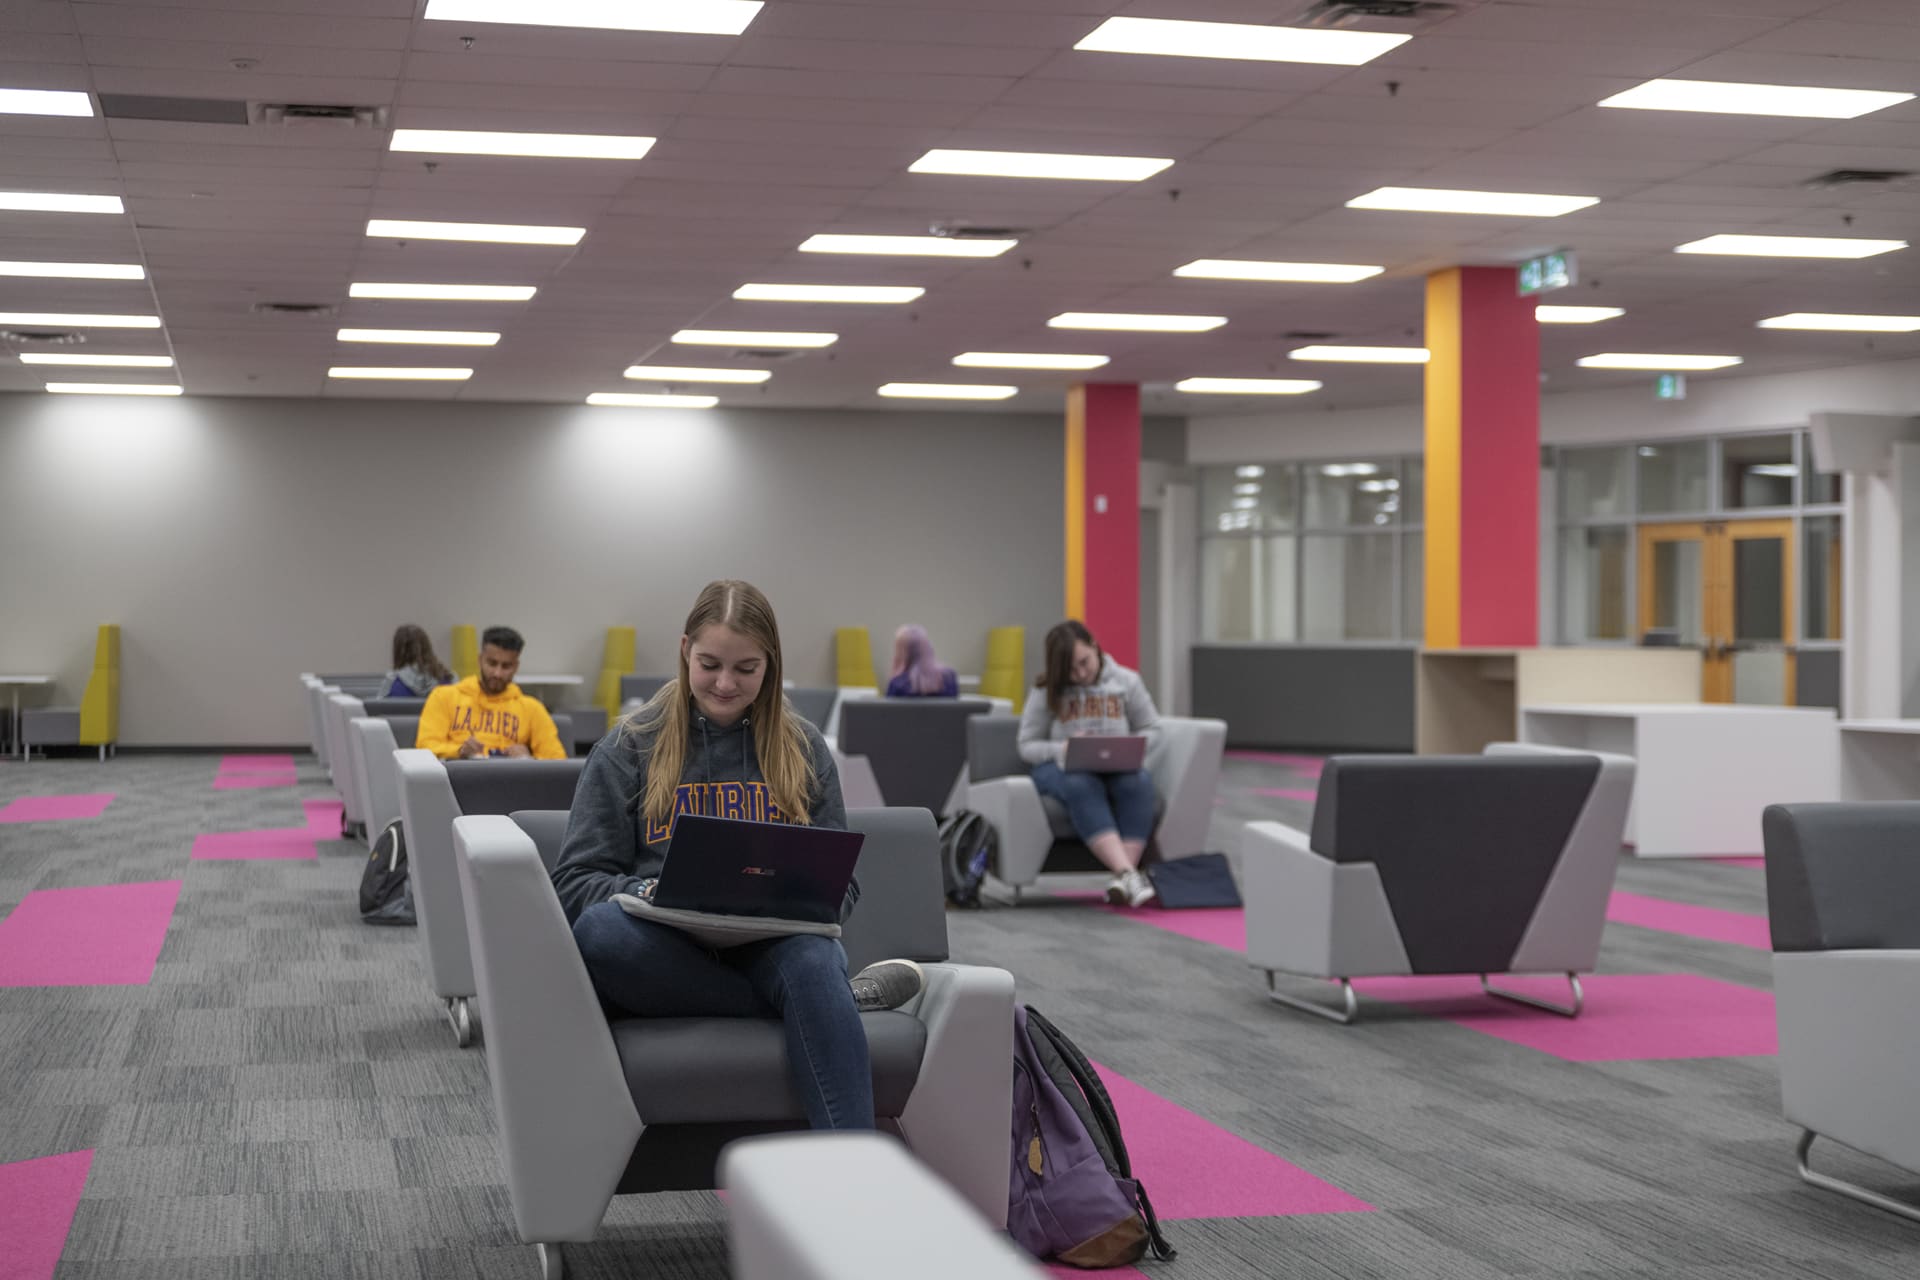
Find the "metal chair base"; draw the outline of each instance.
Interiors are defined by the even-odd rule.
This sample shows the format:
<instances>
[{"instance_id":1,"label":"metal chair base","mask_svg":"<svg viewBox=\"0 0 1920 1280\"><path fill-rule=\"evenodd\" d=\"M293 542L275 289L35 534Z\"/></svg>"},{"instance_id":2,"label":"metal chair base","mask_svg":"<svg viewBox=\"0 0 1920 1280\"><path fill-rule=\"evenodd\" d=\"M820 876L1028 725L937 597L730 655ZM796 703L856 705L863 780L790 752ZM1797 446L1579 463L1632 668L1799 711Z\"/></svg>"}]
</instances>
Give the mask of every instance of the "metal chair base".
<instances>
[{"instance_id":1,"label":"metal chair base","mask_svg":"<svg viewBox=\"0 0 1920 1280\"><path fill-rule=\"evenodd\" d=\"M1911 1221L1920 1222L1920 1206L1901 1201L1850 1182L1814 1171L1809 1162L1810 1148L1818 1135L1813 1130L1804 1130L1795 1150L1799 1176L1810 1185L1845 1197Z\"/></svg>"},{"instance_id":2,"label":"metal chair base","mask_svg":"<svg viewBox=\"0 0 1920 1280\"><path fill-rule=\"evenodd\" d=\"M1577 1017L1584 1007L1584 993L1577 974L1569 972L1566 976L1571 988L1572 999L1570 1005L1562 1005L1534 996L1493 986L1485 974L1480 975L1482 989L1489 996L1527 1005L1570 1018Z\"/></svg>"},{"instance_id":3,"label":"metal chair base","mask_svg":"<svg viewBox=\"0 0 1920 1280\"><path fill-rule=\"evenodd\" d=\"M1348 978L1338 978L1343 998L1343 1006L1338 1009L1280 991L1276 986L1274 970L1266 972L1269 999L1278 1004L1342 1025L1348 1025L1356 1021L1358 1010L1357 995Z\"/></svg>"}]
</instances>

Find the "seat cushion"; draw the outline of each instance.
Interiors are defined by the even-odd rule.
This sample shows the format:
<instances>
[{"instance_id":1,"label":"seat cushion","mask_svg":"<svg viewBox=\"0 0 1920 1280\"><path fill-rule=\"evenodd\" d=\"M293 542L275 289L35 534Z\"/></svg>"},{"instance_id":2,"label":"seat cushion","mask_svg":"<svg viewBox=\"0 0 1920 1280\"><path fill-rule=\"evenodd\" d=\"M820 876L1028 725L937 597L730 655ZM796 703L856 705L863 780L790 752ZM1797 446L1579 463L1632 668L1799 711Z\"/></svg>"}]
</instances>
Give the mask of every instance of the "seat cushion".
<instances>
[{"instance_id":1,"label":"seat cushion","mask_svg":"<svg viewBox=\"0 0 1920 1280\"><path fill-rule=\"evenodd\" d=\"M21 715L21 736L26 743L35 746L60 745L78 745L81 740L80 709L76 707L48 707L22 710Z\"/></svg>"},{"instance_id":2,"label":"seat cushion","mask_svg":"<svg viewBox=\"0 0 1920 1280\"><path fill-rule=\"evenodd\" d=\"M788 1080L783 1029L778 1019L690 1018L622 1018L611 1023L615 1045L635 1107L646 1125L806 1120L804 1109ZM918 1076L926 1041L925 1024L910 1014L893 1011L861 1014L870 1048L876 1116L885 1120L900 1117Z\"/></svg>"}]
</instances>

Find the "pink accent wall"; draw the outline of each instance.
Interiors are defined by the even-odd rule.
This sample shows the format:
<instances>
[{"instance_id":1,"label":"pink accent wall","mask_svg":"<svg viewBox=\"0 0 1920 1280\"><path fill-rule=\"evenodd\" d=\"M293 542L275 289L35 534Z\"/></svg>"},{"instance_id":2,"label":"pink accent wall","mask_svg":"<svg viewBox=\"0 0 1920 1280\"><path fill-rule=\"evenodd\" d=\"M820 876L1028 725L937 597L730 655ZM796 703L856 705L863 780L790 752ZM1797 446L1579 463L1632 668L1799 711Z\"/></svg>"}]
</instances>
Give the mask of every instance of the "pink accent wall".
<instances>
[{"instance_id":1,"label":"pink accent wall","mask_svg":"<svg viewBox=\"0 0 1920 1280\"><path fill-rule=\"evenodd\" d=\"M1539 338L1534 299L1517 296L1517 269L1510 267L1461 268L1461 392L1460 645L1532 646L1538 642L1539 466Z\"/></svg>"},{"instance_id":2,"label":"pink accent wall","mask_svg":"<svg viewBox=\"0 0 1920 1280\"><path fill-rule=\"evenodd\" d=\"M1085 622L1107 653L1124 666L1137 667L1139 660L1139 467L1141 447L1140 399L1137 384L1088 384L1085 388ZM1103 496L1107 509L1098 510Z\"/></svg>"}]
</instances>

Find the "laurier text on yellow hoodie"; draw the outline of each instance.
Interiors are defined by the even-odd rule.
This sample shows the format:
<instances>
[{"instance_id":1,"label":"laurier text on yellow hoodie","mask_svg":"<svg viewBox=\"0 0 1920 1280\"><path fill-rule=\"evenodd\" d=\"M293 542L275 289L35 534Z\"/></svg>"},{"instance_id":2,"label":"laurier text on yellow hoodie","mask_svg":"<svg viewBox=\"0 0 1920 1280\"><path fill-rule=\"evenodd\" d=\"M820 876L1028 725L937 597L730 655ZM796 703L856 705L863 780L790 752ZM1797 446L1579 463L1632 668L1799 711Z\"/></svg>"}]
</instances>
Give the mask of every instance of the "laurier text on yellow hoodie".
<instances>
[{"instance_id":1,"label":"laurier text on yellow hoodie","mask_svg":"<svg viewBox=\"0 0 1920 1280\"><path fill-rule=\"evenodd\" d=\"M469 677L455 684L438 686L431 692L421 713L415 745L447 760L458 756L461 746L471 736L491 752L516 744L527 746L535 757L542 759L563 759L568 755L560 740L553 719L540 701L523 693L517 685L510 683L502 695L493 698L482 691L478 677Z\"/></svg>"}]
</instances>

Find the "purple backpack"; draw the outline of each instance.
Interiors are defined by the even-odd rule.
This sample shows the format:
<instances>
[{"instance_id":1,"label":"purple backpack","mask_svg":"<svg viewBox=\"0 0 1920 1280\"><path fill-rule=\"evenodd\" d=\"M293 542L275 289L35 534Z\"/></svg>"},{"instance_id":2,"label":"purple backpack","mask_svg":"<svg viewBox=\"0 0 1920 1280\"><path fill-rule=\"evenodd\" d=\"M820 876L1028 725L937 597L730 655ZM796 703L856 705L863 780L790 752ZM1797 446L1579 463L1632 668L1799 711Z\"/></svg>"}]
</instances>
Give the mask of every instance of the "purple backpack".
<instances>
[{"instance_id":1,"label":"purple backpack","mask_svg":"<svg viewBox=\"0 0 1920 1280\"><path fill-rule=\"evenodd\" d=\"M1161 1232L1144 1188L1134 1179L1113 1105L1090 1062L1064 1034L1028 1005L1015 1010L1011 1170L1008 1230L1016 1241L1035 1256L1086 1269L1128 1265L1151 1249L1160 1260L1176 1256Z\"/></svg>"}]
</instances>

